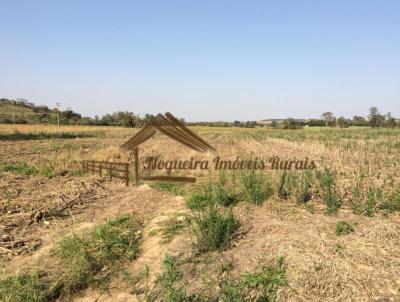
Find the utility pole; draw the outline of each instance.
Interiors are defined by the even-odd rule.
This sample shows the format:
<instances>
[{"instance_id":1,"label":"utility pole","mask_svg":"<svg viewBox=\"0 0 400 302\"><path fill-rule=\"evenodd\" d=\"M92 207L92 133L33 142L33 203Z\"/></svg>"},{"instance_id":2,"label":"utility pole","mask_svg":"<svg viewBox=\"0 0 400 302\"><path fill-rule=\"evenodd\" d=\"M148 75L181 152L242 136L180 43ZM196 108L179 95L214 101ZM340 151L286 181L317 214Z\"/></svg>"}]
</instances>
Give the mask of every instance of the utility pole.
<instances>
[{"instance_id":1,"label":"utility pole","mask_svg":"<svg viewBox=\"0 0 400 302\"><path fill-rule=\"evenodd\" d=\"M57 119L58 128L59 126L60 128L60 121L59 112L60 104L58 101L56 104Z\"/></svg>"}]
</instances>

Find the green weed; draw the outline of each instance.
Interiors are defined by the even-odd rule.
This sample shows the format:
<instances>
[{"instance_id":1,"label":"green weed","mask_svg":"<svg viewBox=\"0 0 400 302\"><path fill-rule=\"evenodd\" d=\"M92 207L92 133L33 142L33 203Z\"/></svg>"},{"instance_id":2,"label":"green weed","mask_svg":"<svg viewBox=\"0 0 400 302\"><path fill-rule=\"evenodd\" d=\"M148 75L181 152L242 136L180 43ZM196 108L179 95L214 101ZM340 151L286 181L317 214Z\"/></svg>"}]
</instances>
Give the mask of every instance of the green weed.
<instances>
[{"instance_id":1,"label":"green weed","mask_svg":"<svg viewBox=\"0 0 400 302\"><path fill-rule=\"evenodd\" d=\"M267 178L264 174L258 173L252 169L252 171L242 172L241 179L243 191L243 195L244 199L248 201L257 205L261 205L269 198L273 195L273 191L272 187Z\"/></svg>"},{"instance_id":2,"label":"green weed","mask_svg":"<svg viewBox=\"0 0 400 302\"><path fill-rule=\"evenodd\" d=\"M100 282L106 280L107 272L110 268L110 263L116 263L117 261L132 260L138 256L141 236L140 233L140 225L131 215L126 215L110 221L93 229L88 239L81 238L75 235L63 238L60 242L60 252L59 250L60 261L64 269L62 281L65 292L73 292L88 287L91 283Z\"/></svg>"},{"instance_id":3,"label":"green weed","mask_svg":"<svg viewBox=\"0 0 400 302\"><path fill-rule=\"evenodd\" d=\"M51 178L57 175L53 167L45 165L46 166L42 166L36 167L38 166L28 164L28 163L23 161L23 162L12 163L0 164L0 171L5 172L9 172L22 175L41 175L48 178Z\"/></svg>"},{"instance_id":4,"label":"green weed","mask_svg":"<svg viewBox=\"0 0 400 302\"><path fill-rule=\"evenodd\" d=\"M177 184L168 182L154 182L150 184L150 187L155 189L164 190L169 192L174 195L182 195L183 192L182 185Z\"/></svg>"},{"instance_id":5,"label":"green weed","mask_svg":"<svg viewBox=\"0 0 400 302\"><path fill-rule=\"evenodd\" d=\"M385 210L389 213L392 213L400 211L400 189L398 189L393 196L391 196L379 206L379 208Z\"/></svg>"},{"instance_id":6,"label":"green weed","mask_svg":"<svg viewBox=\"0 0 400 302\"><path fill-rule=\"evenodd\" d=\"M207 209L194 215L195 224L195 232L197 239L197 246L200 251L210 251L220 249L226 247L233 237L234 234L239 227L239 223L233 215L230 209L223 212L220 212L216 206L211 206Z\"/></svg>"},{"instance_id":7,"label":"green weed","mask_svg":"<svg viewBox=\"0 0 400 302\"><path fill-rule=\"evenodd\" d=\"M219 179L215 189L214 188L216 201L221 205L226 207L229 206L233 205L237 200L236 196L230 192L227 188L227 181L226 177L225 172L221 171L219 175Z\"/></svg>"},{"instance_id":8,"label":"green weed","mask_svg":"<svg viewBox=\"0 0 400 302\"><path fill-rule=\"evenodd\" d=\"M335 244L334 249L335 252L339 254L342 254L345 248L340 244Z\"/></svg>"},{"instance_id":9,"label":"green weed","mask_svg":"<svg viewBox=\"0 0 400 302\"><path fill-rule=\"evenodd\" d=\"M91 248L92 254L98 265L103 266L109 261L118 260L133 260L139 255L139 245L141 238L140 231L140 225L134 217L130 215L124 215L97 227L95 227L91 234Z\"/></svg>"},{"instance_id":10,"label":"green weed","mask_svg":"<svg viewBox=\"0 0 400 302\"><path fill-rule=\"evenodd\" d=\"M347 235L353 232L354 232L354 228L352 225L345 221L337 221L336 226L336 235L338 236Z\"/></svg>"},{"instance_id":11,"label":"green weed","mask_svg":"<svg viewBox=\"0 0 400 302\"><path fill-rule=\"evenodd\" d=\"M303 172L300 178L299 187L297 194L297 202L301 204L304 204L311 200L312 194L311 196L311 192L313 177L312 173L310 170L306 170L308 171Z\"/></svg>"},{"instance_id":12,"label":"green weed","mask_svg":"<svg viewBox=\"0 0 400 302\"><path fill-rule=\"evenodd\" d=\"M360 185L358 182L353 190L353 197L350 203L353 213L359 215L363 212L362 201L363 197Z\"/></svg>"},{"instance_id":13,"label":"green weed","mask_svg":"<svg viewBox=\"0 0 400 302\"><path fill-rule=\"evenodd\" d=\"M63 287L65 292L73 292L87 287L92 280L93 276L92 274L101 268L95 266L95 262L92 258L89 252L89 243L86 241L76 236L64 237L60 242L60 254L59 252L60 262L63 267Z\"/></svg>"},{"instance_id":14,"label":"green weed","mask_svg":"<svg viewBox=\"0 0 400 302\"><path fill-rule=\"evenodd\" d=\"M104 131L80 132L45 132L29 133L25 133L17 131L13 133L4 133L0 134L0 140L17 141L35 140L54 139L65 139L86 138L100 136L104 136Z\"/></svg>"},{"instance_id":15,"label":"green weed","mask_svg":"<svg viewBox=\"0 0 400 302\"><path fill-rule=\"evenodd\" d=\"M234 280L229 276L219 282L219 286L221 289L221 295L224 301L239 302L246 301L244 302L259 301L276 301L278 287L287 286L286 275L286 271L283 265L283 258L278 256L275 266L265 266L254 272L244 272L239 280Z\"/></svg>"},{"instance_id":16,"label":"green weed","mask_svg":"<svg viewBox=\"0 0 400 302\"><path fill-rule=\"evenodd\" d=\"M257 297L257 301L275 301L278 287L285 286L287 285L285 274L285 269L283 265L283 258L278 256L275 267L269 267L263 266L260 270L253 273L248 272L243 274L242 279L243 286L248 289L256 290L261 294Z\"/></svg>"},{"instance_id":17,"label":"green weed","mask_svg":"<svg viewBox=\"0 0 400 302\"><path fill-rule=\"evenodd\" d=\"M161 229L163 240L164 238L164 242L170 242L173 238L175 236L181 233L184 228L185 228L185 224L181 222L176 221L172 223Z\"/></svg>"},{"instance_id":18,"label":"green weed","mask_svg":"<svg viewBox=\"0 0 400 302\"><path fill-rule=\"evenodd\" d=\"M210 194L198 193L194 193L188 197L187 202L186 200L187 207L193 211L200 211L206 208L212 202Z\"/></svg>"},{"instance_id":19,"label":"green weed","mask_svg":"<svg viewBox=\"0 0 400 302\"><path fill-rule=\"evenodd\" d=\"M285 199L289 198L292 192L295 185L296 180L294 176L291 172L286 171L282 171L279 176L278 195L280 198Z\"/></svg>"},{"instance_id":20,"label":"green weed","mask_svg":"<svg viewBox=\"0 0 400 302\"><path fill-rule=\"evenodd\" d=\"M375 210L379 199L382 198L382 191L379 189L375 188L371 188L368 190L367 197L364 207L364 214L369 217L373 217L375 214Z\"/></svg>"},{"instance_id":21,"label":"green weed","mask_svg":"<svg viewBox=\"0 0 400 302\"><path fill-rule=\"evenodd\" d=\"M180 282L182 278L182 274L178 268L177 263L177 259L171 255L167 254L163 261L163 272L160 278L161 292L162 297L164 302L181 302L186 301L186 292L184 286L179 286L179 282Z\"/></svg>"},{"instance_id":22,"label":"green weed","mask_svg":"<svg viewBox=\"0 0 400 302\"><path fill-rule=\"evenodd\" d=\"M323 198L326 205L326 213L331 214L337 213L337 212L341 206L341 199L337 191L333 172L328 169L318 172L317 175L319 179L321 188L323 193Z\"/></svg>"},{"instance_id":23,"label":"green weed","mask_svg":"<svg viewBox=\"0 0 400 302\"><path fill-rule=\"evenodd\" d=\"M39 169L32 165L29 165L25 162L20 162L18 163L11 163L1 164L0 167L0 171L7 172L11 172L16 174L27 175L36 175L39 173Z\"/></svg>"},{"instance_id":24,"label":"green weed","mask_svg":"<svg viewBox=\"0 0 400 302\"><path fill-rule=\"evenodd\" d=\"M38 272L33 273L22 273L15 276L11 276L4 279L0 281L0 301L7 302L44 302L49 300L48 296L48 292L50 284L42 279Z\"/></svg>"},{"instance_id":25,"label":"green weed","mask_svg":"<svg viewBox=\"0 0 400 302\"><path fill-rule=\"evenodd\" d=\"M219 286L221 289L221 293L222 301L227 302L240 302L245 301L240 287L231 278L227 278L227 280L224 280L220 281Z\"/></svg>"}]
</instances>

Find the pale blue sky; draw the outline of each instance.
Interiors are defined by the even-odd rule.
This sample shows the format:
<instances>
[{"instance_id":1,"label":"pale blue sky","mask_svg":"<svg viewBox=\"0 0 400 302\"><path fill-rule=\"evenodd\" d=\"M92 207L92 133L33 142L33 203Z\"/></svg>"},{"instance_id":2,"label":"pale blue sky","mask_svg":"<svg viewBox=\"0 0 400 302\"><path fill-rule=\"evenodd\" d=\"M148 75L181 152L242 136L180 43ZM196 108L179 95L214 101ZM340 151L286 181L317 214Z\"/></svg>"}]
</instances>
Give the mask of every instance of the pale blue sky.
<instances>
[{"instance_id":1,"label":"pale blue sky","mask_svg":"<svg viewBox=\"0 0 400 302\"><path fill-rule=\"evenodd\" d=\"M277 117L319 117L324 110L350 117L356 114L367 115L370 106L375 105L384 113L390 111L400 118L400 1L300 1L234 1L152 1L36 1L0 0L0 97L16 98L22 97L37 103L52 106L57 102L78 112L91 116L119 110L128 110L143 114L169 111L188 120L254 120Z\"/></svg>"}]
</instances>

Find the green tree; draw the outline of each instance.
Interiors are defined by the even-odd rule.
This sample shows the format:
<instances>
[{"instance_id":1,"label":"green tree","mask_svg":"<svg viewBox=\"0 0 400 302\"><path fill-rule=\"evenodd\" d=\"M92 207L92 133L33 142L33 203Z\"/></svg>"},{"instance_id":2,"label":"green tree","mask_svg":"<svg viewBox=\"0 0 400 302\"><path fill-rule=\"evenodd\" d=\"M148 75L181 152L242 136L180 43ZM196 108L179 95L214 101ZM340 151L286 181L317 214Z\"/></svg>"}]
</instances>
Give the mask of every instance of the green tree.
<instances>
[{"instance_id":1,"label":"green tree","mask_svg":"<svg viewBox=\"0 0 400 302\"><path fill-rule=\"evenodd\" d=\"M387 122L386 124L388 128L395 128L396 126L396 121L394 117L392 116L390 112L389 113L388 112L386 116L387 118Z\"/></svg>"},{"instance_id":2,"label":"green tree","mask_svg":"<svg viewBox=\"0 0 400 302\"><path fill-rule=\"evenodd\" d=\"M327 128L329 124L330 125L334 119L334 116L332 112L326 112L321 115L321 116L324 121L325 119L325 125Z\"/></svg>"},{"instance_id":3,"label":"green tree","mask_svg":"<svg viewBox=\"0 0 400 302\"><path fill-rule=\"evenodd\" d=\"M349 127L349 123L350 125L349 121L342 116L343 117L339 117L337 120L337 126L341 128L345 128Z\"/></svg>"},{"instance_id":4,"label":"green tree","mask_svg":"<svg viewBox=\"0 0 400 302\"><path fill-rule=\"evenodd\" d=\"M376 128L381 126L385 119L379 112L378 108L376 107L372 107L370 108L369 121L370 125L372 128Z\"/></svg>"},{"instance_id":5,"label":"green tree","mask_svg":"<svg viewBox=\"0 0 400 302\"><path fill-rule=\"evenodd\" d=\"M368 124L365 118L364 117L355 115L356 116L354 116L352 121L354 126L366 126Z\"/></svg>"}]
</instances>

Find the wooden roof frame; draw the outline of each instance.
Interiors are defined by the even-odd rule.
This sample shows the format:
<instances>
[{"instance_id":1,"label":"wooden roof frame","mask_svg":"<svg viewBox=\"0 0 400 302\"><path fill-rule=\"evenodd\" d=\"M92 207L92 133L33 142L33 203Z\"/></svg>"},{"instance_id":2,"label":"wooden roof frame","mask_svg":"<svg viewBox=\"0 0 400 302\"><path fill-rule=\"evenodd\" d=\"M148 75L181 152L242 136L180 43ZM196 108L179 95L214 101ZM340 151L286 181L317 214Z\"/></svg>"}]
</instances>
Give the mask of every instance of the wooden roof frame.
<instances>
[{"instance_id":1,"label":"wooden roof frame","mask_svg":"<svg viewBox=\"0 0 400 302\"><path fill-rule=\"evenodd\" d=\"M143 128L120 147L126 151L133 150L143 143L149 139L154 136L157 130L176 141L196 151L201 152L209 152L207 151L215 152L216 150L210 145L189 129L178 119L171 114L168 111L165 115L159 114L145 127Z\"/></svg>"}]
</instances>

